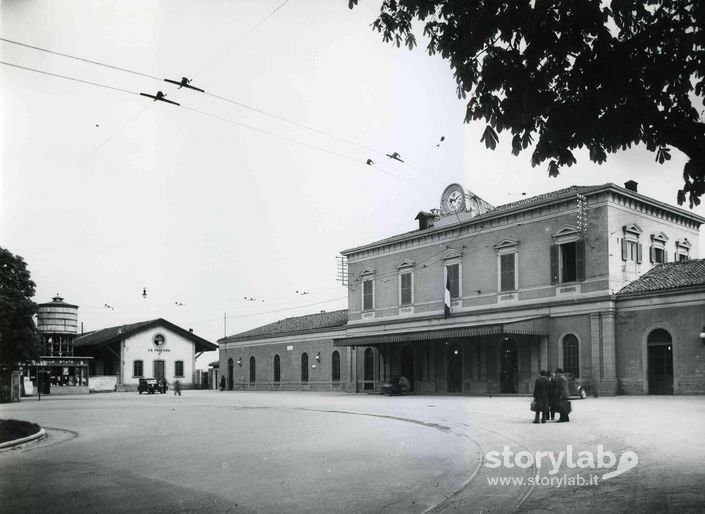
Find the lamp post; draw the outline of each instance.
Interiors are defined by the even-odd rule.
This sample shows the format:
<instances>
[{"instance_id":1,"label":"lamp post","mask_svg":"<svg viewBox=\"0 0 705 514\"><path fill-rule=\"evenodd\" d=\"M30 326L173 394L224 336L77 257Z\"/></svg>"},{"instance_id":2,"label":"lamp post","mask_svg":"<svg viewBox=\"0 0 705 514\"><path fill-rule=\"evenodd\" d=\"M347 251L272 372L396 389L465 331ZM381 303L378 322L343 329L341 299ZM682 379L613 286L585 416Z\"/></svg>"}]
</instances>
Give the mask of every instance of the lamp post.
<instances>
[{"instance_id":1,"label":"lamp post","mask_svg":"<svg viewBox=\"0 0 705 514\"><path fill-rule=\"evenodd\" d=\"M705 325L704 325L701 330L699 337L704 344L705 342Z\"/></svg>"}]
</instances>

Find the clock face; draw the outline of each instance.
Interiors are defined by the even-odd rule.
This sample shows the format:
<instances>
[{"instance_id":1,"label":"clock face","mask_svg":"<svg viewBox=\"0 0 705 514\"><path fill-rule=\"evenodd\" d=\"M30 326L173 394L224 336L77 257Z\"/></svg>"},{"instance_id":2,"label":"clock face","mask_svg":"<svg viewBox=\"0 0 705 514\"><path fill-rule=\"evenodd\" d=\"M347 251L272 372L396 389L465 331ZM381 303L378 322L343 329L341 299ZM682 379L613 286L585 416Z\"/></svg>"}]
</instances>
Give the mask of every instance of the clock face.
<instances>
[{"instance_id":1,"label":"clock face","mask_svg":"<svg viewBox=\"0 0 705 514\"><path fill-rule=\"evenodd\" d=\"M444 192L441 199L441 210L446 214L453 214L465 211L465 195L461 186L457 184L449 185Z\"/></svg>"}]
</instances>

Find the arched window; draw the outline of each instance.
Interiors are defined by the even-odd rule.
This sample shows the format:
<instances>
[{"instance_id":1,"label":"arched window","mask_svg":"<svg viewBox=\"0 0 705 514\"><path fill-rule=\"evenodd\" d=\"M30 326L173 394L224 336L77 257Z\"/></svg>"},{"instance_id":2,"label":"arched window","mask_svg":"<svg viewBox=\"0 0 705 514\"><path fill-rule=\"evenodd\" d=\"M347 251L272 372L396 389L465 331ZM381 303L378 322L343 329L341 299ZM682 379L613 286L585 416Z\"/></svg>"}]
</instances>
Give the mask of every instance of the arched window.
<instances>
[{"instance_id":1,"label":"arched window","mask_svg":"<svg viewBox=\"0 0 705 514\"><path fill-rule=\"evenodd\" d=\"M672 339L670 333L664 329L658 328L649 333L648 338L648 344L672 344Z\"/></svg>"},{"instance_id":2,"label":"arched window","mask_svg":"<svg viewBox=\"0 0 705 514\"><path fill-rule=\"evenodd\" d=\"M256 361L254 356L251 356L249 362L249 377L250 383L255 383L256 381Z\"/></svg>"},{"instance_id":3,"label":"arched window","mask_svg":"<svg viewBox=\"0 0 705 514\"><path fill-rule=\"evenodd\" d=\"M579 363L579 343L577 337L572 334L568 334L563 339L563 368L566 373L572 373L575 377L579 377L579 372L580 368Z\"/></svg>"},{"instance_id":4,"label":"arched window","mask_svg":"<svg viewBox=\"0 0 705 514\"><path fill-rule=\"evenodd\" d=\"M333 382L336 382L340 381L340 355L338 351L334 351L332 355L331 362L332 375L331 377Z\"/></svg>"},{"instance_id":5,"label":"arched window","mask_svg":"<svg viewBox=\"0 0 705 514\"><path fill-rule=\"evenodd\" d=\"M278 354L274 356L273 371L274 382L280 382L280 358Z\"/></svg>"},{"instance_id":6,"label":"arched window","mask_svg":"<svg viewBox=\"0 0 705 514\"><path fill-rule=\"evenodd\" d=\"M228 368L227 372L228 376L228 383L227 385L229 390L233 390L234 382L234 363L232 358L228 358Z\"/></svg>"},{"instance_id":7,"label":"arched window","mask_svg":"<svg viewBox=\"0 0 705 514\"><path fill-rule=\"evenodd\" d=\"M308 382L308 354L304 352L301 356L301 382Z\"/></svg>"}]
</instances>

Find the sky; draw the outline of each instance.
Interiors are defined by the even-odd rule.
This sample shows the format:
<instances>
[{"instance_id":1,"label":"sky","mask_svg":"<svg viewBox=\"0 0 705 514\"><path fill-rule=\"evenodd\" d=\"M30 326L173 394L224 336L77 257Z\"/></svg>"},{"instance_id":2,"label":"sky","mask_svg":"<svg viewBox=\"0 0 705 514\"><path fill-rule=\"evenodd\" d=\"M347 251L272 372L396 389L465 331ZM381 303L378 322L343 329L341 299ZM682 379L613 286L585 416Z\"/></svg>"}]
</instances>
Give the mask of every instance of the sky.
<instances>
[{"instance_id":1,"label":"sky","mask_svg":"<svg viewBox=\"0 0 705 514\"><path fill-rule=\"evenodd\" d=\"M512 157L509 135L500 133L501 144L492 152L480 142L484 124L464 124L465 100L458 99L449 64L419 48L413 51L386 44L371 27L381 1L361 0L359 7L349 11L346 0L239 0L235 1L139 0L0 0L0 38L55 52L55 54L0 40L0 175L0 245L25 259L36 286L35 302L48 302L57 294L77 306L84 331L162 317L211 341L287 317L347 308L347 289L337 281L337 254L343 250L417 228L416 213L438 207L443 189L456 181L495 206L573 185L638 182L640 193L675 206L685 157L673 148L673 158L662 166L642 146L610 156L600 167L578 151L578 164L550 179L544 166L531 168L529 151ZM181 106L154 101L139 94L159 91ZM183 77L206 94L161 81ZM397 151L405 163L385 157ZM214 351L203 358L209 362L218 358ZM705 217L702 205L692 211Z\"/></svg>"}]
</instances>

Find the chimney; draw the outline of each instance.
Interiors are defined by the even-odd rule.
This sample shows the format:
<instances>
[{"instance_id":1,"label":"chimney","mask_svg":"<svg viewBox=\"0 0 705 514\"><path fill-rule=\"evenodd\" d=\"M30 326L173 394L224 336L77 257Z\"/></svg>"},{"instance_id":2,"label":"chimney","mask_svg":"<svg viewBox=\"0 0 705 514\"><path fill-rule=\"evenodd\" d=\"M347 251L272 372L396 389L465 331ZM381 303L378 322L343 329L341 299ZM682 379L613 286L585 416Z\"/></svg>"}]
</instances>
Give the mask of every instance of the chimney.
<instances>
[{"instance_id":1,"label":"chimney","mask_svg":"<svg viewBox=\"0 0 705 514\"><path fill-rule=\"evenodd\" d=\"M192 333L193 333L193 329L191 328L189 328L189 332Z\"/></svg>"},{"instance_id":2,"label":"chimney","mask_svg":"<svg viewBox=\"0 0 705 514\"><path fill-rule=\"evenodd\" d=\"M438 218L436 214L432 212L420 211L417 215L415 219L419 221L419 230L425 230L433 227L436 219Z\"/></svg>"},{"instance_id":3,"label":"chimney","mask_svg":"<svg viewBox=\"0 0 705 514\"><path fill-rule=\"evenodd\" d=\"M624 183L624 187L629 190L634 192L638 192L637 189L638 183L633 180L630 180Z\"/></svg>"}]
</instances>

